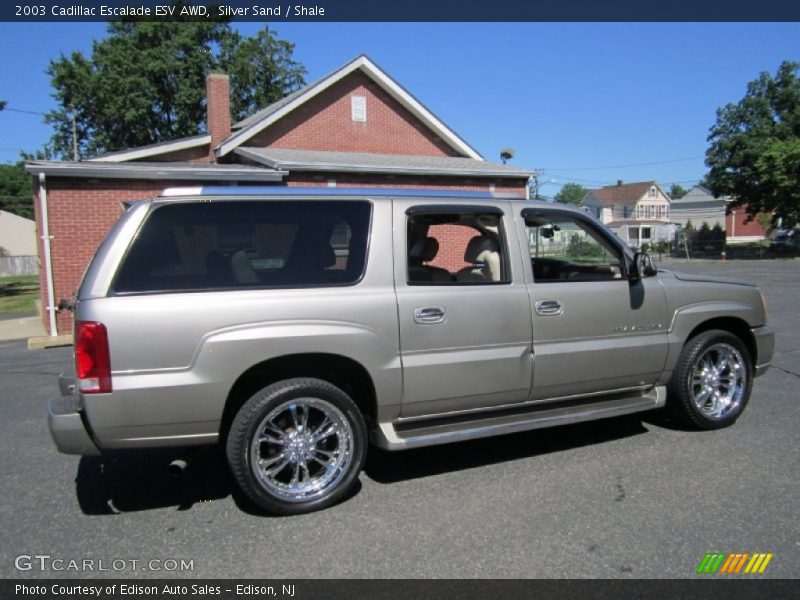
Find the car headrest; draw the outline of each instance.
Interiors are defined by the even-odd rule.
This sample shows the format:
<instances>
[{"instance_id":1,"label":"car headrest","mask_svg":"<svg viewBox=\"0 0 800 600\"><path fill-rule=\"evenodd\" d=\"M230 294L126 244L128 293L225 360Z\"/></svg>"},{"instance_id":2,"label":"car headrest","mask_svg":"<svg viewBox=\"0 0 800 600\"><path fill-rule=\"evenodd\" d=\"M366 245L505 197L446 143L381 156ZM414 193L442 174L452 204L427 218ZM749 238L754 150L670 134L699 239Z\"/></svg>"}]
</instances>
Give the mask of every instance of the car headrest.
<instances>
[{"instance_id":1,"label":"car headrest","mask_svg":"<svg viewBox=\"0 0 800 600\"><path fill-rule=\"evenodd\" d=\"M425 238L420 238L413 244L409 253L410 258L422 262L427 262L433 260L439 252L439 244L437 238L427 237Z\"/></svg>"},{"instance_id":2,"label":"car headrest","mask_svg":"<svg viewBox=\"0 0 800 600\"><path fill-rule=\"evenodd\" d=\"M483 261L482 255L487 252L495 253L499 252L499 246L495 240L487 236L480 235L472 238L469 242L466 248L464 258L465 262L472 263Z\"/></svg>"}]
</instances>

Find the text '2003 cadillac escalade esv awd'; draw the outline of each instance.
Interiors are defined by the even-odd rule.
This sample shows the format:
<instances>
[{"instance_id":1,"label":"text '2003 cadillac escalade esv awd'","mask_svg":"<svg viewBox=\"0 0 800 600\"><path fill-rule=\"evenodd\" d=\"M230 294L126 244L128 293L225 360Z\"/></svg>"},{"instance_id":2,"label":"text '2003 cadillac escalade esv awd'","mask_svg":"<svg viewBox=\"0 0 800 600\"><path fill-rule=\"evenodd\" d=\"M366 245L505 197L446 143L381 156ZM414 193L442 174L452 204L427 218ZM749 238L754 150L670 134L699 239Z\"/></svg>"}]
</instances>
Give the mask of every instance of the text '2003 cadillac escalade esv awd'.
<instances>
[{"instance_id":1,"label":"text '2003 cadillac escalade esv awd'","mask_svg":"<svg viewBox=\"0 0 800 600\"><path fill-rule=\"evenodd\" d=\"M702 429L722 428L738 419L750 396L753 378L768 369L775 336L767 324L764 298L755 286L708 277L655 270L647 254L634 254L612 233L581 209L483 194L411 191L234 187L169 190L156 199L134 203L104 239L84 277L75 301L75 379L50 406L49 423L57 447L65 453L92 454L113 449L221 443L238 486L262 508L278 513L298 513L329 506L349 492L363 465L369 441L384 449L397 450L608 417L665 407L689 424Z\"/></svg>"}]
</instances>

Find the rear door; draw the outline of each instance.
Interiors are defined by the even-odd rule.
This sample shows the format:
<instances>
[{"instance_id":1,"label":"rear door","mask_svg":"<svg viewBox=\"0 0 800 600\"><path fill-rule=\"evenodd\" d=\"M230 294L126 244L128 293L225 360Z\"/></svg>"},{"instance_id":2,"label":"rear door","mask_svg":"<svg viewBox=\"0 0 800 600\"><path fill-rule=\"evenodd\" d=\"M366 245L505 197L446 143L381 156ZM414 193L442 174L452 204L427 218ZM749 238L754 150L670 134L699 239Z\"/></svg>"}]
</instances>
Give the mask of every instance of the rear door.
<instances>
[{"instance_id":1,"label":"rear door","mask_svg":"<svg viewBox=\"0 0 800 600\"><path fill-rule=\"evenodd\" d=\"M404 382L402 416L409 417L491 407L524 401L528 398L532 373L530 305L519 258L519 248L514 238L513 210L510 203L490 206L445 204L436 206L420 205L411 200L394 201L394 224L395 276Z\"/></svg>"},{"instance_id":2,"label":"rear door","mask_svg":"<svg viewBox=\"0 0 800 600\"><path fill-rule=\"evenodd\" d=\"M661 373L666 359L668 319L666 295L657 277L644 278L635 283L629 282L627 260L619 242L592 219L575 211L527 208L522 211L522 245L528 248L530 259L527 263L532 314L534 364L533 399L547 399L574 395L652 386Z\"/></svg>"}]
</instances>

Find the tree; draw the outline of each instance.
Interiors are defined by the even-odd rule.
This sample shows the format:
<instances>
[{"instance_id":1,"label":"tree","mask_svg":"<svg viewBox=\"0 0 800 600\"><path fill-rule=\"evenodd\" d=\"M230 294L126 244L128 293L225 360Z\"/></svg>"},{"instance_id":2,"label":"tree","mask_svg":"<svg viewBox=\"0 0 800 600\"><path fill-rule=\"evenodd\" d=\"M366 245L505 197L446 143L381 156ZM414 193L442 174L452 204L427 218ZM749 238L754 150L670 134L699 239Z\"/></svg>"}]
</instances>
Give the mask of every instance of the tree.
<instances>
[{"instance_id":1,"label":"tree","mask_svg":"<svg viewBox=\"0 0 800 600\"><path fill-rule=\"evenodd\" d=\"M0 100L0 111L4 110L7 104L7 101Z\"/></svg>"},{"instance_id":2,"label":"tree","mask_svg":"<svg viewBox=\"0 0 800 600\"><path fill-rule=\"evenodd\" d=\"M34 215L32 201L33 192L32 177L23 169L23 161L14 165L8 164L0 164L0 209L16 214L23 217L32 219Z\"/></svg>"},{"instance_id":3,"label":"tree","mask_svg":"<svg viewBox=\"0 0 800 600\"><path fill-rule=\"evenodd\" d=\"M227 71L232 77L232 116L238 119L284 96L304 83L305 68L292 58L293 44L279 39L267 27L252 38L244 38L223 20L193 21L188 18L167 23L128 19L108 24L108 37L94 42L89 58L78 51L50 62L48 72L59 107L46 117L55 129L50 144L57 155L72 156L72 116L74 111L80 156L84 156L166 141L205 132L205 78L211 72ZM182 6L185 0L174 0L175 6Z\"/></svg>"},{"instance_id":4,"label":"tree","mask_svg":"<svg viewBox=\"0 0 800 600\"><path fill-rule=\"evenodd\" d=\"M554 199L557 202L567 204L571 204L580 205L588 190L582 185L575 183L566 183L559 192L555 194Z\"/></svg>"},{"instance_id":5,"label":"tree","mask_svg":"<svg viewBox=\"0 0 800 600\"><path fill-rule=\"evenodd\" d=\"M681 185L677 183L673 183L670 188L670 198L674 200L674 199L678 199L683 197L687 194L689 190L685 189Z\"/></svg>"},{"instance_id":6,"label":"tree","mask_svg":"<svg viewBox=\"0 0 800 600\"><path fill-rule=\"evenodd\" d=\"M736 204L747 206L748 213L753 216L760 212L773 212L790 225L800 220L800 77L800 63L787 61L781 64L775 76L765 72L748 84L747 93L737 104L729 104L717 110L717 119L708 136L710 146L706 153L706 163L709 167L708 184L715 195L732 195Z\"/></svg>"}]
</instances>

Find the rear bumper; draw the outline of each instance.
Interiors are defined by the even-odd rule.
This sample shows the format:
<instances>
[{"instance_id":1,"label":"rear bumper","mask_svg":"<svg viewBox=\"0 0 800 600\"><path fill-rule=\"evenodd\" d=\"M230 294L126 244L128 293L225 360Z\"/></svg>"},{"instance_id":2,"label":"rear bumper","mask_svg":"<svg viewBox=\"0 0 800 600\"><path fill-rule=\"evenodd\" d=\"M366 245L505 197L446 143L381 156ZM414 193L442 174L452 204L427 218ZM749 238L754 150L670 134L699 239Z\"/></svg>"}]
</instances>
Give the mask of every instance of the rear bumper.
<instances>
[{"instance_id":1,"label":"rear bumper","mask_svg":"<svg viewBox=\"0 0 800 600\"><path fill-rule=\"evenodd\" d=\"M60 453L90 456L100 454L99 450L93 441L85 426L80 412L81 408L79 396L74 391L73 387L68 384L68 377L63 374L59 380L59 387L63 395L50 401L48 409L48 423L52 439Z\"/></svg>"},{"instance_id":2,"label":"rear bumper","mask_svg":"<svg viewBox=\"0 0 800 600\"><path fill-rule=\"evenodd\" d=\"M756 363L754 375L757 377L764 374L769 368L774 352L774 329L769 324L751 329L756 343Z\"/></svg>"}]
</instances>

